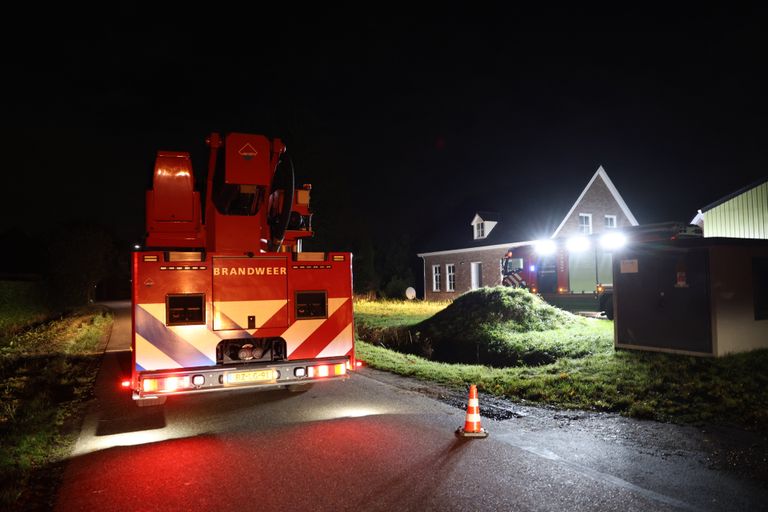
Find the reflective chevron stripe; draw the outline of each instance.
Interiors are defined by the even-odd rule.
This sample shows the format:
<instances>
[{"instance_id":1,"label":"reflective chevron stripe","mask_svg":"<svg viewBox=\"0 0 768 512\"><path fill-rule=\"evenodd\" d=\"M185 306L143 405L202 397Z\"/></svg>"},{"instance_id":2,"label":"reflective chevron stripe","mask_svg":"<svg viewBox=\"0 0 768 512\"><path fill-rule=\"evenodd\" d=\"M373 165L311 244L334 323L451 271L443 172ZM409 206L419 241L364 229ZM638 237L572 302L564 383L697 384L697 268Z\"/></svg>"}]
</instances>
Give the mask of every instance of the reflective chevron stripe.
<instances>
[{"instance_id":1,"label":"reflective chevron stripe","mask_svg":"<svg viewBox=\"0 0 768 512\"><path fill-rule=\"evenodd\" d=\"M345 319L345 311L340 308L349 299L329 299L329 314L327 319L323 319L322 323L293 351L288 352L289 357L300 359L308 359L317 357L324 350L331 340L335 339L344 331L347 326Z\"/></svg>"},{"instance_id":2,"label":"reflective chevron stripe","mask_svg":"<svg viewBox=\"0 0 768 512\"><path fill-rule=\"evenodd\" d=\"M350 323L316 356L319 357L329 357L343 354L347 356L353 348L353 339L354 335L352 322Z\"/></svg>"},{"instance_id":3,"label":"reflective chevron stripe","mask_svg":"<svg viewBox=\"0 0 768 512\"><path fill-rule=\"evenodd\" d=\"M163 364L170 364L168 359L177 364L173 367L186 367L207 366L216 363L215 358L209 358L186 340L172 331L140 305L137 305L135 313L135 322L137 338L141 338L167 358L158 357L156 352L149 350L139 352L140 343L136 347L136 363L147 369L164 369Z\"/></svg>"},{"instance_id":4,"label":"reflective chevron stripe","mask_svg":"<svg viewBox=\"0 0 768 512\"><path fill-rule=\"evenodd\" d=\"M212 331L205 325L165 326L166 303L148 303L135 306L136 331L135 352L137 370L154 370L216 365L216 348L222 339L251 338L258 329L221 331ZM287 354L290 359L309 359L353 354L354 340L354 330L348 304L349 297L328 298L328 318L296 321L282 332L281 336L286 342ZM246 301L236 304L225 305L223 309L233 313L237 317L242 316L242 306L247 303L250 311L262 311L256 325L264 326L270 323L269 313L279 316L286 313L286 301L265 300L261 301Z\"/></svg>"},{"instance_id":5,"label":"reflective chevron stripe","mask_svg":"<svg viewBox=\"0 0 768 512\"><path fill-rule=\"evenodd\" d=\"M214 301L214 329L218 330L226 328L239 329L248 329L248 316L255 316L255 328L260 328L268 323L272 326L278 327L287 325L287 300L281 299L276 300L222 301ZM268 322L278 313L282 313L280 318L275 318L272 322ZM223 316L230 320L230 324L223 322Z\"/></svg>"}]
</instances>

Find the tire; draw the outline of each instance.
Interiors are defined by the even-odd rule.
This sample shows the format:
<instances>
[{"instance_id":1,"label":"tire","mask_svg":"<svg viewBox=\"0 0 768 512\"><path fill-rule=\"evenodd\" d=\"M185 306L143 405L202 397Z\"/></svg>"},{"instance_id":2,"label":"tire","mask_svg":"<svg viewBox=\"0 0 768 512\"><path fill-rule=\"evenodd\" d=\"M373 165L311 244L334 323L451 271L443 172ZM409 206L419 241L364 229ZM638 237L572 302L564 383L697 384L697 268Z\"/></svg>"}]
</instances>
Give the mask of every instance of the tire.
<instances>
[{"instance_id":1,"label":"tire","mask_svg":"<svg viewBox=\"0 0 768 512\"><path fill-rule=\"evenodd\" d=\"M600 301L601 303L601 308L605 313L607 319L612 320L614 319L613 298L611 293L609 294L607 293L602 296Z\"/></svg>"},{"instance_id":2,"label":"tire","mask_svg":"<svg viewBox=\"0 0 768 512\"><path fill-rule=\"evenodd\" d=\"M303 393L309 391L313 386L313 384L310 383L306 384L298 384L286 385L286 389L290 392L297 393Z\"/></svg>"}]
</instances>

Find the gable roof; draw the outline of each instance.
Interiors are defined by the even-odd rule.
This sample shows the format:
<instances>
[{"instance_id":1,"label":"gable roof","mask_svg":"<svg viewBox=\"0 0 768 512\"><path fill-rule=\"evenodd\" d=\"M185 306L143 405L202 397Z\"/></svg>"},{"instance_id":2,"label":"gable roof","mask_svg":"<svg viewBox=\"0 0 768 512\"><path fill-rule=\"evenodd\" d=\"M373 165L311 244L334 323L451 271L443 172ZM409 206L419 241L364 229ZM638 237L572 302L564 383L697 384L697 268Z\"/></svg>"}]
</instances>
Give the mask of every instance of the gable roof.
<instances>
[{"instance_id":1,"label":"gable roof","mask_svg":"<svg viewBox=\"0 0 768 512\"><path fill-rule=\"evenodd\" d=\"M639 225L637 221L631 212L615 186L608 176L601 164L579 196L560 224L550 237L555 238L597 178L601 178L609 190L622 211L633 226Z\"/></svg>"},{"instance_id":2,"label":"gable roof","mask_svg":"<svg viewBox=\"0 0 768 512\"><path fill-rule=\"evenodd\" d=\"M700 226L698 227L703 227L704 221L704 212L712 209L763 184L768 181L768 176L765 176L713 202L699 209L694 217L690 222L690 224Z\"/></svg>"},{"instance_id":3,"label":"gable roof","mask_svg":"<svg viewBox=\"0 0 768 512\"><path fill-rule=\"evenodd\" d=\"M475 224L478 217L481 221L500 222L501 220L501 215L496 212L482 211L478 211L475 215L472 220L471 225Z\"/></svg>"},{"instance_id":4,"label":"gable roof","mask_svg":"<svg viewBox=\"0 0 768 512\"><path fill-rule=\"evenodd\" d=\"M768 176L766 176L737 190L719 199L718 200L703 207L699 211L699 213L703 213L724 203L764 183L768 180Z\"/></svg>"}]
</instances>

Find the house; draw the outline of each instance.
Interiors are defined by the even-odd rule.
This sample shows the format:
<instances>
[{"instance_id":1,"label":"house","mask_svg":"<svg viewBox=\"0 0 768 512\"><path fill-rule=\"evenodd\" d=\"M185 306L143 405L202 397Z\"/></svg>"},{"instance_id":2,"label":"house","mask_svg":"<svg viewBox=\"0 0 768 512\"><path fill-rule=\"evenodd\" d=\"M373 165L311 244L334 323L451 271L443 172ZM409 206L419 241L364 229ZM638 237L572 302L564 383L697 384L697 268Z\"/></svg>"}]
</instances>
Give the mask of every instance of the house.
<instances>
[{"instance_id":1,"label":"house","mask_svg":"<svg viewBox=\"0 0 768 512\"><path fill-rule=\"evenodd\" d=\"M705 238L714 237L768 239L768 176L759 180L716 201L698 210L697 214L690 223L701 227Z\"/></svg>"},{"instance_id":2,"label":"house","mask_svg":"<svg viewBox=\"0 0 768 512\"><path fill-rule=\"evenodd\" d=\"M501 262L508 250L532 246L537 239L550 238L560 241L579 235L597 235L613 229L638 225L637 221L603 167L600 166L557 226L520 220L522 212L511 210L503 214L491 211L476 211L471 218L466 218L465 225L447 224L418 256L423 259L425 300L451 300L468 291L484 286L496 286L502 283ZM545 274L555 273L555 265L568 266L566 287L570 291L593 293L597 282L607 283L612 280L610 255L595 246L578 253L562 252L546 261L537 269L531 265L531 270L539 274L539 282L551 283ZM562 209L562 205L544 205L549 211ZM544 292L556 292L557 284L553 284L551 290L540 290Z\"/></svg>"}]
</instances>

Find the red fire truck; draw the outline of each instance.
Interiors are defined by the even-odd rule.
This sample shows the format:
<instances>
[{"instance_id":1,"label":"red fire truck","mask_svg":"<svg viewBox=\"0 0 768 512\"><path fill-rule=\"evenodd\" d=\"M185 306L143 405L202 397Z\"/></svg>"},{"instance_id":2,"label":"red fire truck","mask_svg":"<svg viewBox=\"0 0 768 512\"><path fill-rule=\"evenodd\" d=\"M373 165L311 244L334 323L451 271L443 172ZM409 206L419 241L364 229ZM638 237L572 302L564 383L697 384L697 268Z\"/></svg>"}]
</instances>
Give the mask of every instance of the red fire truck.
<instances>
[{"instance_id":1,"label":"red fire truck","mask_svg":"<svg viewBox=\"0 0 768 512\"><path fill-rule=\"evenodd\" d=\"M627 239L634 242L664 240L688 237L702 237L701 228L680 222L665 222L624 228L615 232L573 238L566 240L553 239L515 244L508 249L502 260L502 284L506 286L527 288L533 293L537 293L550 302L566 309L604 312L607 318L613 319L612 251L621 247ZM588 257L575 258L573 256L587 252ZM574 282L581 284L583 289L575 289ZM587 265L573 265L586 261Z\"/></svg>"},{"instance_id":2,"label":"red fire truck","mask_svg":"<svg viewBox=\"0 0 768 512\"><path fill-rule=\"evenodd\" d=\"M143 247L133 253L132 284L133 333L131 390L138 405L162 404L169 395L242 389L287 387L298 391L317 381L346 378L355 365L352 298L352 254L340 252L302 252L302 239L313 236L309 185L294 187L293 166L281 141L260 135L232 133L223 138L214 132L206 141L210 149L207 177L201 191L197 191L189 153L158 151L155 163L152 189L146 192L146 239Z\"/></svg>"}]
</instances>

